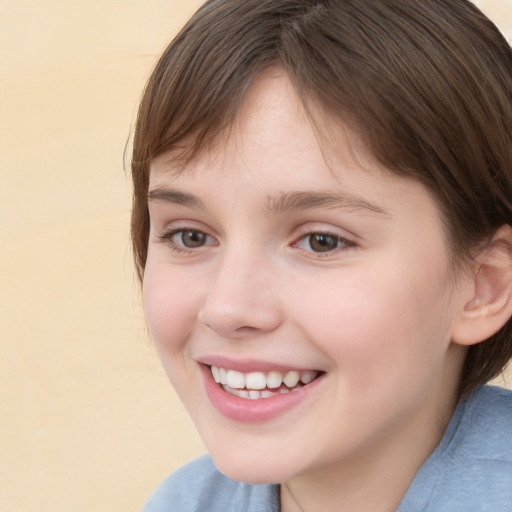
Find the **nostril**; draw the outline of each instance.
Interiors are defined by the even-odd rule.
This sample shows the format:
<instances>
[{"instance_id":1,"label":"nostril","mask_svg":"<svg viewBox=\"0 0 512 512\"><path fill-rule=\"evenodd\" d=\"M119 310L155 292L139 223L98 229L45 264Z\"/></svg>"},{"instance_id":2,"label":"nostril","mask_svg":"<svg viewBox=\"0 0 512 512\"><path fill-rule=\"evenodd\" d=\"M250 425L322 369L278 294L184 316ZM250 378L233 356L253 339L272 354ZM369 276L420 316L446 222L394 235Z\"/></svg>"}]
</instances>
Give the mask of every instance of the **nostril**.
<instances>
[{"instance_id":1,"label":"nostril","mask_svg":"<svg viewBox=\"0 0 512 512\"><path fill-rule=\"evenodd\" d=\"M243 333L251 333L257 330L255 327L247 326L243 326L236 329L236 332Z\"/></svg>"},{"instance_id":2,"label":"nostril","mask_svg":"<svg viewBox=\"0 0 512 512\"><path fill-rule=\"evenodd\" d=\"M222 281L219 277L215 286L208 293L198 313L198 320L212 331L227 339L234 337L238 339L245 336L252 336L259 333L272 331L280 325L282 318L280 309L274 300L274 296L269 296L262 293L258 294L245 290L240 290L241 285L237 287L227 278Z\"/></svg>"}]
</instances>

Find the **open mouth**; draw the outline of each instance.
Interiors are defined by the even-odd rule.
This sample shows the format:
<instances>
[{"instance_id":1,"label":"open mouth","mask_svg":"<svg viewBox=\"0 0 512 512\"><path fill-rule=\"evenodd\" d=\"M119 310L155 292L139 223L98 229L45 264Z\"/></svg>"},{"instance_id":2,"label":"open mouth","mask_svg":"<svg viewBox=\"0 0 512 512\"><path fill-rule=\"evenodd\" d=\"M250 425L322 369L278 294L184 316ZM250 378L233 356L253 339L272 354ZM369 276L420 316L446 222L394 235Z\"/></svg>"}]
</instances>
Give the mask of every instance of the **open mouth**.
<instances>
[{"instance_id":1,"label":"open mouth","mask_svg":"<svg viewBox=\"0 0 512 512\"><path fill-rule=\"evenodd\" d=\"M316 380L323 372L312 370L301 371L291 370L284 372L279 371L259 372L251 372L245 373L230 369L214 366L210 366L210 370L214 379L226 392L238 397L251 400L255 400L269 398L278 395L296 391Z\"/></svg>"}]
</instances>

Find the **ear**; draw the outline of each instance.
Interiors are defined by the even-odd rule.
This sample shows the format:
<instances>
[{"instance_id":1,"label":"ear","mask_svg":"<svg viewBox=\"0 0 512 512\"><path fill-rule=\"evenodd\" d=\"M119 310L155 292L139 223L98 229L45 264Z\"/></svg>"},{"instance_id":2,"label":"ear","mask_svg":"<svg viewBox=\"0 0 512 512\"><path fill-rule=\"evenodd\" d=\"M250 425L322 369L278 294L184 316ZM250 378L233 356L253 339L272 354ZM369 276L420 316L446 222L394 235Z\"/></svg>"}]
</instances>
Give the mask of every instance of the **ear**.
<instances>
[{"instance_id":1,"label":"ear","mask_svg":"<svg viewBox=\"0 0 512 512\"><path fill-rule=\"evenodd\" d=\"M467 346L476 344L487 339L500 330L512 316L512 227L507 225L501 227L496 233L489 244L477 259L477 263L470 288L473 295L465 304L453 327L452 334L452 342Z\"/></svg>"}]
</instances>

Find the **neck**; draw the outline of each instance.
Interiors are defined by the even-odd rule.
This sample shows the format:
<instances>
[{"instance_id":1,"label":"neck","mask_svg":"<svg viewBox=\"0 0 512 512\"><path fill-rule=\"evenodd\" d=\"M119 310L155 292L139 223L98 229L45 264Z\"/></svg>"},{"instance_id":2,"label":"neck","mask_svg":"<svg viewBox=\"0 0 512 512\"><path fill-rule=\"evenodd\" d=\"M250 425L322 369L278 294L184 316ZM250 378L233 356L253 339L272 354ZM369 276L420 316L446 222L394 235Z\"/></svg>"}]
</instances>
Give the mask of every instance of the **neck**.
<instances>
[{"instance_id":1,"label":"neck","mask_svg":"<svg viewBox=\"0 0 512 512\"><path fill-rule=\"evenodd\" d=\"M281 489L281 512L368 512L395 512L399 506L419 469L439 443L453 414L456 403L456 388L449 392L445 388L442 400L432 397L432 406L422 410L410 418L399 428L380 439L375 440L359 451L357 456L348 457L342 462L300 475L282 484Z\"/></svg>"}]
</instances>

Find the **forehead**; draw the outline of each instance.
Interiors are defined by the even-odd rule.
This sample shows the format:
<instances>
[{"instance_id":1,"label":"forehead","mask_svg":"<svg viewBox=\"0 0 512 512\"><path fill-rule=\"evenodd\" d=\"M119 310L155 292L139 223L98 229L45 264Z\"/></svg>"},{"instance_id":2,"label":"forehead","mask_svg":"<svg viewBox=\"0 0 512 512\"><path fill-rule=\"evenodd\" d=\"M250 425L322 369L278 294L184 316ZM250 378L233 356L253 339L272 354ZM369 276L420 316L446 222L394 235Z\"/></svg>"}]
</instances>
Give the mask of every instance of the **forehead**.
<instances>
[{"instance_id":1,"label":"forehead","mask_svg":"<svg viewBox=\"0 0 512 512\"><path fill-rule=\"evenodd\" d=\"M392 202L396 194L406 195L423 187L409 179L400 178L377 162L352 130L339 118L329 115L312 102L308 113L287 76L280 69L269 69L258 77L247 93L234 122L185 164L179 157L181 152L193 139L183 141L181 147L164 153L153 159L150 169L150 189L165 188L207 188L206 192L226 195L263 198L269 206L279 195L290 191L302 193L314 191L322 193L334 192L367 204L378 210L377 200L384 205Z\"/></svg>"},{"instance_id":2,"label":"forehead","mask_svg":"<svg viewBox=\"0 0 512 512\"><path fill-rule=\"evenodd\" d=\"M193 135L189 135L165 152L152 159L149 174L154 181L159 174L167 179L175 179L184 174L192 174L216 167L216 171L230 168L227 164L237 157L240 161L238 166L257 168L262 159L289 160L289 165L298 162L307 154L310 160L315 159L328 166L336 159L337 167L349 167L355 164L370 171L382 168L366 149L361 141L339 116L335 118L327 113L314 101L308 101L307 110L285 73L279 68L269 68L259 75L248 90L233 122L213 137L209 138L191 158L184 158L196 141Z\"/></svg>"}]
</instances>

